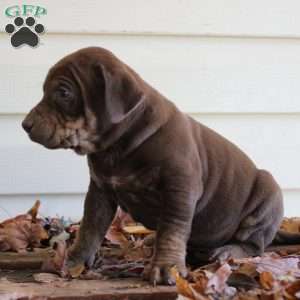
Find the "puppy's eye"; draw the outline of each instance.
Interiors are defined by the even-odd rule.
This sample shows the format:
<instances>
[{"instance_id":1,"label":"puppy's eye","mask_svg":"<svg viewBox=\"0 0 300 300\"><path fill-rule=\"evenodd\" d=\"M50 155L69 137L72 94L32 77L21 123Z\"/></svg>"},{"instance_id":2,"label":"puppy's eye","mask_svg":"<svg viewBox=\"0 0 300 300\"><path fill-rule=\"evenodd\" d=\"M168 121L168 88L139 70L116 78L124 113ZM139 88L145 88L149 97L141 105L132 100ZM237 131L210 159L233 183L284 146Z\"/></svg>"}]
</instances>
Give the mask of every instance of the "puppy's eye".
<instances>
[{"instance_id":1,"label":"puppy's eye","mask_svg":"<svg viewBox=\"0 0 300 300\"><path fill-rule=\"evenodd\" d=\"M72 93L68 88L62 87L58 89L57 93L59 97L60 98L66 101L67 101L72 98Z\"/></svg>"}]
</instances>

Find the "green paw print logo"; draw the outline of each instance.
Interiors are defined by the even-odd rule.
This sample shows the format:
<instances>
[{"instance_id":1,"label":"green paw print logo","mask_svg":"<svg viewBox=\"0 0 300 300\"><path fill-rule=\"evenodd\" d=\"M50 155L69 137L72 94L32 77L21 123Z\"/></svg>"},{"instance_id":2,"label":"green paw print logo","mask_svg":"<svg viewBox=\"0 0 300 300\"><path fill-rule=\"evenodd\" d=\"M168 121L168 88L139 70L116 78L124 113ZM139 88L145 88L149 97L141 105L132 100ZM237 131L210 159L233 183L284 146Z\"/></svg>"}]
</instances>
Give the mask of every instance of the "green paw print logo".
<instances>
[{"instance_id":1,"label":"green paw print logo","mask_svg":"<svg viewBox=\"0 0 300 300\"><path fill-rule=\"evenodd\" d=\"M6 16L11 17L15 17L13 21L5 26L5 30L10 36L11 45L16 48L17 48L23 45L27 45L31 47L36 47L39 43L39 36L45 32L45 28L44 25L37 21L35 17L39 17L46 14L46 10L40 6L26 5L20 6L12 6L6 9L5 12ZM31 14L34 16L27 16Z\"/></svg>"}]
</instances>

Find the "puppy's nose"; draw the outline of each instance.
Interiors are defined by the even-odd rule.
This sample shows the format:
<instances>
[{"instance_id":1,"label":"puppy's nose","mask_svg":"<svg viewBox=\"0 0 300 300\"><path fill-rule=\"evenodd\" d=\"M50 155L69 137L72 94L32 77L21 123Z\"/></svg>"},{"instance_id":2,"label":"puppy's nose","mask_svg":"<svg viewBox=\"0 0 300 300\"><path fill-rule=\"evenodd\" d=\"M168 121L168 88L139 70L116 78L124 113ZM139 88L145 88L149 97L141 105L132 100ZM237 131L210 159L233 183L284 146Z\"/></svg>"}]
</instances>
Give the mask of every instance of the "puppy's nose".
<instances>
[{"instance_id":1,"label":"puppy's nose","mask_svg":"<svg viewBox=\"0 0 300 300\"><path fill-rule=\"evenodd\" d=\"M28 133L30 133L31 130L33 126L33 122L27 119L24 119L22 123L22 126L24 130Z\"/></svg>"}]
</instances>

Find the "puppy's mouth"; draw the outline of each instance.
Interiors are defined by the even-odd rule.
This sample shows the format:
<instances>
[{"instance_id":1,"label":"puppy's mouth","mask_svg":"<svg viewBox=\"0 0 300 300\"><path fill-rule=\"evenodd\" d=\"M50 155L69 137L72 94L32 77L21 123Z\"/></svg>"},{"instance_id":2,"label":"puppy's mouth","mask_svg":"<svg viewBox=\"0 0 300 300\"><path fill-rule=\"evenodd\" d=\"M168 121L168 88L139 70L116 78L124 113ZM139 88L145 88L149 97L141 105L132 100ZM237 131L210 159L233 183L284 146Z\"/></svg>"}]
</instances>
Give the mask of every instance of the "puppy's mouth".
<instances>
[{"instance_id":1,"label":"puppy's mouth","mask_svg":"<svg viewBox=\"0 0 300 300\"><path fill-rule=\"evenodd\" d=\"M32 130L34 131L28 134L31 140L38 143L51 150L56 149L69 149L73 150L77 154L82 155L86 155L92 153L96 150L94 141L86 134L82 137L82 133L78 130L69 131L67 135L61 134L58 128L54 128L50 133L50 130L47 132L39 130ZM61 130L66 132L66 129Z\"/></svg>"},{"instance_id":2,"label":"puppy's mouth","mask_svg":"<svg viewBox=\"0 0 300 300\"><path fill-rule=\"evenodd\" d=\"M74 151L75 153L80 155L84 155L88 154L92 152L91 145L88 140L81 140L73 136L69 136L63 140L58 148L70 149Z\"/></svg>"},{"instance_id":3,"label":"puppy's mouth","mask_svg":"<svg viewBox=\"0 0 300 300\"><path fill-rule=\"evenodd\" d=\"M50 136L50 137L46 134L44 134L39 132L37 133L29 133L28 135L30 139L34 142L39 144L49 149L57 149L61 148L59 141L54 137L56 136Z\"/></svg>"},{"instance_id":4,"label":"puppy's mouth","mask_svg":"<svg viewBox=\"0 0 300 300\"><path fill-rule=\"evenodd\" d=\"M48 145L43 144L46 148L51 150L60 149L68 149L73 150L76 154L83 155L88 154L88 152L83 149L84 148L79 145L74 145L66 144L65 142L57 144L56 145L52 144Z\"/></svg>"}]
</instances>

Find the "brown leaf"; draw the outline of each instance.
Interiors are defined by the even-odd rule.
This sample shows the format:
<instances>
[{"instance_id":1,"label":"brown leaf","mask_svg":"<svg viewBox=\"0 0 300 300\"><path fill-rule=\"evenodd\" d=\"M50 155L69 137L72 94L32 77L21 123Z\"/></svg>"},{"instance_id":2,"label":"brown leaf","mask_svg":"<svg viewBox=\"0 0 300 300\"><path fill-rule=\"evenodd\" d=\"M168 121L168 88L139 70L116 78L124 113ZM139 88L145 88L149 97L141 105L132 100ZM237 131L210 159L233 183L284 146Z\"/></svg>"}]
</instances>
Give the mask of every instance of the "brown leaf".
<instances>
[{"instance_id":1,"label":"brown leaf","mask_svg":"<svg viewBox=\"0 0 300 300\"><path fill-rule=\"evenodd\" d=\"M263 271L259 276L259 280L262 287L267 290L271 290L273 287L274 283L274 279L272 273L265 271Z\"/></svg>"},{"instance_id":2,"label":"brown leaf","mask_svg":"<svg viewBox=\"0 0 300 300\"><path fill-rule=\"evenodd\" d=\"M219 293L222 293L223 291L227 286L226 282L232 272L231 269L230 265L227 263L225 263L217 270L209 280L207 284L207 289L211 289Z\"/></svg>"},{"instance_id":3,"label":"brown leaf","mask_svg":"<svg viewBox=\"0 0 300 300\"><path fill-rule=\"evenodd\" d=\"M63 280L62 278L55 274L47 273L37 273L32 275L35 281L43 283L49 283L57 281L59 281Z\"/></svg>"},{"instance_id":4,"label":"brown leaf","mask_svg":"<svg viewBox=\"0 0 300 300\"><path fill-rule=\"evenodd\" d=\"M41 269L42 271L54 273L58 274L64 277L67 275L66 264L67 251L66 244L64 241L59 241L54 244L52 251L51 249L51 256L43 262Z\"/></svg>"},{"instance_id":5,"label":"brown leaf","mask_svg":"<svg viewBox=\"0 0 300 300\"><path fill-rule=\"evenodd\" d=\"M126 213L120 208L118 208L117 212L111 225L106 234L105 238L111 242L111 243L119 245L122 247L127 247L128 245L128 240L124 233L123 234L122 228L127 225L134 222L130 216L130 215Z\"/></svg>"},{"instance_id":6,"label":"brown leaf","mask_svg":"<svg viewBox=\"0 0 300 300\"><path fill-rule=\"evenodd\" d=\"M104 277L103 275L92 270L87 270L84 274L80 274L79 278L85 280L96 280L103 279Z\"/></svg>"},{"instance_id":7,"label":"brown leaf","mask_svg":"<svg viewBox=\"0 0 300 300\"><path fill-rule=\"evenodd\" d=\"M78 265L68 268L68 271L69 275L73 278L78 278L82 273L85 269L85 265L83 264L78 264Z\"/></svg>"},{"instance_id":8,"label":"brown leaf","mask_svg":"<svg viewBox=\"0 0 300 300\"><path fill-rule=\"evenodd\" d=\"M299 261L299 257L272 257L264 256L266 257L262 257L256 262L257 267L257 271L260 273L265 271L273 274L273 276L280 276L288 274L293 274L298 276L300 275L300 271L298 267Z\"/></svg>"},{"instance_id":9,"label":"brown leaf","mask_svg":"<svg viewBox=\"0 0 300 300\"><path fill-rule=\"evenodd\" d=\"M292 218L284 218L281 224L281 225L280 229L291 233L299 233L300 231L300 219L299 217L296 217Z\"/></svg>"},{"instance_id":10,"label":"brown leaf","mask_svg":"<svg viewBox=\"0 0 300 300\"><path fill-rule=\"evenodd\" d=\"M142 235L146 235L154 233L154 231L150 230L145 227L141 225L132 225L128 226L124 226L122 229L125 233L130 234Z\"/></svg>"},{"instance_id":11,"label":"brown leaf","mask_svg":"<svg viewBox=\"0 0 300 300\"><path fill-rule=\"evenodd\" d=\"M38 212L40 205L40 200L36 200L35 205L34 203L33 207L26 213L32 216L33 221L35 221L37 217Z\"/></svg>"},{"instance_id":12,"label":"brown leaf","mask_svg":"<svg viewBox=\"0 0 300 300\"><path fill-rule=\"evenodd\" d=\"M258 300L260 299L258 295L249 293L241 293L235 298L233 299L236 300Z\"/></svg>"},{"instance_id":13,"label":"brown leaf","mask_svg":"<svg viewBox=\"0 0 300 300\"><path fill-rule=\"evenodd\" d=\"M30 242L30 238L31 232L30 234L31 223L32 219L30 215L20 215L13 219L9 219L0 224L0 251L8 251L10 250L18 252L21 251L25 251L28 246Z\"/></svg>"},{"instance_id":14,"label":"brown leaf","mask_svg":"<svg viewBox=\"0 0 300 300\"><path fill-rule=\"evenodd\" d=\"M247 290L252 289L259 287L259 286L256 280L252 277L244 273L235 272L231 274L227 281L227 283L230 287L231 286L238 288L242 288Z\"/></svg>"},{"instance_id":15,"label":"brown leaf","mask_svg":"<svg viewBox=\"0 0 300 300\"><path fill-rule=\"evenodd\" d=\"M281 257L279 255L272 253L266 253L261 257L254 257L239 259L234 259L231 261L235 264L251 263L255 265L258 273L266 271L271 273L275 276L283 276L287 274L292 274L295 276L300 276L300 271L298 267L299 261L300 263L300 258L295 256L291 256Z\"/></svg>"},{"instance_id":16,"label":"brown leaf","mask_svg":"<svg viewBox=\"0 0 300 300\"><path fill-rule=\"evenodd\" d=\"M189 282L180 276L178 271L177 271L176 267L172 267L174 268L171 268L171 273L174 278L175 278L176 282L177 292L181 295L189 299L190 300L195 300L196 298L194 296L193 290L192 290L190 285Z\"/></svg>"},{"instance_id":17,"label":"brown leaf","mask_svg":"<svg viewBox=\"0 0 300 300\"><path fill-rule=\"evenodd\" d=\"M42 240L44 240L48 239L48 234L46 230L44 229L42 225L37 223L38 224L33 223L32 225L31 223L31 241L30 246L35 247L39 247Z\"/></svg>"},{"instance_id":18,"label":"brown leaf","mask_svg":"<svg viewBox=\"0 0 300 300\"><path fill-rule=\"evenodd\" d=\"M193 288L197 293L204 294L206 290L208 282L208 279L205 273L206 272L200 272L194 277L195 283L191 286L193 286Z\"/></svg>"},{"instance_id":19,"label":"brown leaf","mask_svg":"<svg viewBox=\"0 0 300 300\"><path fill-rule=\"evenodd\" d=\"M35 218L38 212L39 202L38 200L29 212L31 213L16 216L15 218L11 218L6 220L0 224L0 251L9 251L24 252L29 247L36 247L40 246L40 240L47 239L48 235L46 231L43 227L42 222Z\"/></svg>"},{"instance_id":20,"label":"brown leaf","mask_svg":"<svg viewBox=\"0 0 300 300\"><path fill-rule=\"evenodd\" d=\"M297 280L295 281L286 288L286 292L290 295L294 297L296 293L300 291L300 280Z\"/></svg>"},{"instance_id":21,"label":"brown leaf","mask_svg":"<svg viewBox=\"0 0 300 300\"><path fill-rule=\"evenodd\" d=\"M242 263L240 267L239 265L238 272L246 275L253 278L253 277L257 276L258 273L256 269L256 265L253 263L243 263L243 265Z\"/></svg>"},{"instance_id":22,"label":"brown leaf","mask_svg":"<svg viewBox=\"0 0 300 300\"><path fill-rule=\"evenodd\" d=\"M107 232L105 238L111 242L112 244L116 244L121 246L122 247L126 248L127 247L129 242L125 235L117 228L113 226L111 226Z\"/></svg>"},{"instance_id":23,"label":"brown leaf","mask_svg":"<svg viewBox=\"0 0 300 300\"><path fill-rule=\"evenodd\" d=\"M133 224L135 223L131 216L127 213L125 213L119 206L118 209L111 225L112 226L119 230L120 230L125 226L129 224Z\"/></svg>"}]
</instances>

